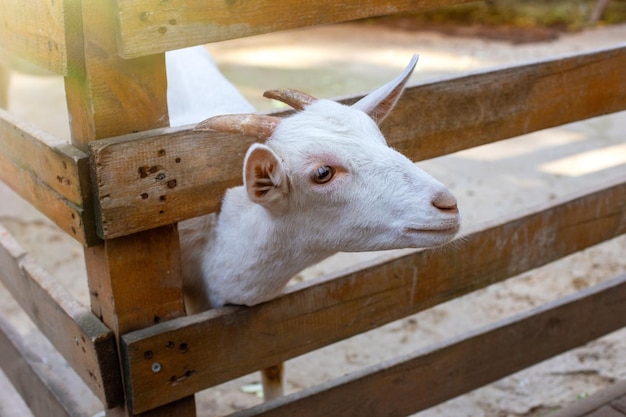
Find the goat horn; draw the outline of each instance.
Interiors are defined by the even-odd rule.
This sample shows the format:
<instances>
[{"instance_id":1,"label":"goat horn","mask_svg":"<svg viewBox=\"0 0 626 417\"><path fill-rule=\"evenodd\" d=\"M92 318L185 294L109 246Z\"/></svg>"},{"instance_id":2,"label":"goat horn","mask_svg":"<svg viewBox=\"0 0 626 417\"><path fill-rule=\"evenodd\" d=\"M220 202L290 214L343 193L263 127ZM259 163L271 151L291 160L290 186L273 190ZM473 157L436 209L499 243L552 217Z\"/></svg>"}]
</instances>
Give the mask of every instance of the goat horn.
<instances>
[{"instance_id":1,"label":"goat horn","mask_svg":"<svg viewBox=\"0 0 626 417\"><path fill-rule=\"evenodd\" d=\"M311 104L317 100L316 98L306 93L297 90L285 88L283 89L271 90L263 92L264 97L277 100L287 104L297 110L304 110L305 107Z\"/></svg>"},{"instance_id":2,"label":"goat horn","mask_svg":"<svg viewBox=\"0 0 626 417\"><path fill-rule=\"evenodd\" d=\"M278 117L253 114L236 114L234 115L226 115L214 116L199 123L194 129L194 131L206 131L211 130L232 133L239 133L248 136L255 137L262 140L268 139L282 120Z\"/></svg>"}]
</instances>

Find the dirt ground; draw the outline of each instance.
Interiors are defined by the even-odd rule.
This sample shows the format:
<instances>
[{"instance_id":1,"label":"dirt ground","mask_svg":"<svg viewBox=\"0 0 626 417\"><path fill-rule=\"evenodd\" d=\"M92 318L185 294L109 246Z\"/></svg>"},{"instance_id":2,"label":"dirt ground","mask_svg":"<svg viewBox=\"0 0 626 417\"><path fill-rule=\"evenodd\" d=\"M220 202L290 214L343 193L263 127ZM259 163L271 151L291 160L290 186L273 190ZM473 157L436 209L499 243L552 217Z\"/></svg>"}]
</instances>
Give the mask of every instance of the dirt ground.
<instances>
[{"instance_id":1,"label":"dirt ground","mask_svg":"<svg viewBox=\"0 0 626 417\"><path fill-rule=\"evenodd\" d=\"M261 36L216 44L208 47L224 72L259 109L271 109L272 103L260 97L265 89L288 86L306 91L322 98L369 90L392 78L404 67L413 53L420 52L421 60L411 82L423 82L477 70L614 45L626 41L626 25L550 37L541 42L521 43L482 37L455 36L436 32L409 31L387 25L345 24ZM539 132L418 164L446 184L457 195L465 229L516 213L626 176L626 113L622 112ZM287 362L287 391L292 392L471 330L626 272L626 236L621 237L567 258L419 314ZM486 417L540 416L626 377L626 330L622 330L417 415L422 416ZM88 302L82 248L0 183L0 220L41 263L84 304ZM68 137L62 78L12 73L8 110L61 137ZM261 402L255 394L259 376L254 374L197 394L199 416L222 415ZM385 253L339 254L295 277L299 281L389 254ZM0 375L0 416L28 415ZM26 334L32 325L11 302L4 288L0 288L1 313L14 319Z\"/></svg>"}]
</instances>

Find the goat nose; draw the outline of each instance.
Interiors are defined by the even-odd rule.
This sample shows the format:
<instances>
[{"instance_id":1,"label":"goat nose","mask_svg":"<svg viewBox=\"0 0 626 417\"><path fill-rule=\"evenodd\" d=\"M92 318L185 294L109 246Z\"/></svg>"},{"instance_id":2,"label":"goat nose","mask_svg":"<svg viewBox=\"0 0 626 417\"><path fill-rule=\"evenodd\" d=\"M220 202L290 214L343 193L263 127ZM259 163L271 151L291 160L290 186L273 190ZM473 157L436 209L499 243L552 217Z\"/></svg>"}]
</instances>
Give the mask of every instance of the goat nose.
<instances>
[{"instance_id":1,"label":"goat nose","mask_svg":"<svg viewBox=\"0 0 626 417\"><path fill-rule=\"evenodd\" d=\"M435 194L431 202L433 206L443 211L454 212L458 211L456 198L448 191L440 191Z\"/></svg>"}]
</instances>

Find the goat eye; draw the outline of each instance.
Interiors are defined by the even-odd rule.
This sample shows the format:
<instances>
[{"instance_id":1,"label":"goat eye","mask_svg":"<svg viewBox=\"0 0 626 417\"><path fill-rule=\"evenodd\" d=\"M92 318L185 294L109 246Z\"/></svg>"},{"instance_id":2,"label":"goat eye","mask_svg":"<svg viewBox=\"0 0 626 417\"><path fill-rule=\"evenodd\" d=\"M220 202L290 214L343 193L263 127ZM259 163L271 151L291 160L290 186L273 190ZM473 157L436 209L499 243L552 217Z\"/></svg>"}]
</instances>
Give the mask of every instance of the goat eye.
<instances>
[{"instance_id":1,"label":"goat eye","mask_svg":"<svg viewBox=\"0 0 626 417\"><path fill-rule=\"evenodd\" d=\"M334 177L335 171L333 167L325 165L323 165L316 168L313 173L312 178L313 181L318 184L323 184L328 182Z\"/></svg>"}]
</instances>

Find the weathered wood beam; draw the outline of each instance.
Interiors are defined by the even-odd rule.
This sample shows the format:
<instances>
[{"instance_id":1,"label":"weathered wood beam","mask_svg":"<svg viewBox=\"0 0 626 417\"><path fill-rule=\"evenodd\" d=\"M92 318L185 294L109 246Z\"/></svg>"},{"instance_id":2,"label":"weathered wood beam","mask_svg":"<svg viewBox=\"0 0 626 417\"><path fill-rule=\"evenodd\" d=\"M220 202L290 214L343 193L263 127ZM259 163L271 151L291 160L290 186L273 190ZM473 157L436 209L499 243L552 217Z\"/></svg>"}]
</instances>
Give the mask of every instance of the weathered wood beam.
<instances>
[{"instance_id":1,"label":"weathered wood beam","mask_svg":"<svg viewBox=\"0 0 626 417\"><path fill-rule=\"evenodd\" d=\"M36 263L8 232L0 224L0 279L26 313L83 380L106 406L113 407L123 402L123 395L121 375L118 364L117 346L113 332L105 326L101 322L89 309L78 302L52 277Z\"/></svg>"},{"instance_id":2,"label":"weathered wood beam","mask_svg":"<svg viewBox=\"0 0 626 417\"><path fill-rule=\"evenodd\" d=\"M459 0L408 0L386 1L374 0L346 1L322 0L314 2L303 0L259 0L252 2L229 2L213 0L183 0L172 4L147 0L117 0L118 42L120 55L125 58L132 58L200 44L308 26L341 22L407 11L416 11L466 2Z\"/></svg>"},{"instance_id":3,"label":"weathered wood beam","mask_svg":"<svg viewBox=\"0 0 626 417\"><path fill-rule=\"evenodd\" d=\"M302 391L231 415L231 417L274 416L296 415L300 417L337 415L346 416L380 415L401 417L418 412L470 391L626 326L626 274L619 277L496 323L408 355L398 357Z\"/></svg>"},{"instance_id":4,"label":"weathered wood beam","mask_svg":"<svg viewBox=\"0 0 626 417\"><path fill-rule=\"evenodd\" d=\"M0 366L35 417L92 417L104 407L72 370L68 367L66 362L56 353L39 333L23 335L4 318L0 316Z\"/></svg>"},{"instance_id":5,"label":"weathered wood beam","mask_svg":"<svg viewBox=\"0 0 626 417\"><path fill-rule=\"evenodd\" d=\"M68 61L68 49L72 48L75 39L71 36L72 28L76 22L76 17L71 13L76 9L68 6L73 0L58 1L40 0L31 0L27 2L19 0L0 0L0 9L2 13L0 17L0 46L3 51L2 58L10 62L16 58L20 58L43 69L63 75L67 75L75 64Z\"/></svg>"},{"instance_id":6,"label":"weathered wood beam","mask_svg":"<svg viewBox=\"0 0 626 417\"><path fill-rule=\"evenodd\" d=\"M93 205L90 190L89 158L86 154L62 140L56 138L45 132L41 131L0 109L0 179L68 234L84 245L92 245L99 241L95 231Z\"/></svg>"},{"instance_id":7,"label":"weathered wood beam","mask_svg":"<svg viewBox=\"0 0 626 417\"><path fill-rule=\"evenodd\" d=\"M134 59L121 59L117 52L115 14L113 1L74 1L80 10L81 32L77 36L81 47L73 50L73 56L81 62L81 72L66 77L65 86L71 120L71 144L87 152L89 142L111 136L168 126L165 56L161 53ZM124 333L150 326L155 323L184 315L179 240L176 224L168 224L157 228L110 240L86 249L85 254L92 309L114 333L118 340ZM150 411L141 417L187 417L196 415L194 397L191 395L174 403ZM107 411L107 415L118 417L136 415L125 404Z\"/></svg>"},{"instance_id":8,"label":"weathered wood beam","mask_svg":"<svg viewBox=\"0 0 626 417\"><path fill-rule=\"evenodd\" d=\"M401 111L394 110L382 126L382 130L389 139L392 145L415 160L427 159L552 127L620 111L626 109L626 42L616 47L552 57L531 63L481 71L474 74L444 80L408 89L397 106Z\"/></svg>"},{"instance_id":9,"label":"weathered wood beam","mask_svg":"<svg viewBox=\"0 0 626 417\"><path fill-rule=\"evenodd\" d=\"M406 91L399 104L382 126L390 145L414 160L426 159L565 123L626 109L626 46L506 68L412 87ZM241 168L245 152L254 139L234 135L167 128L103 140L91 143L94 186L97 196L98 232L101 237L108 239L168 224L218 210L224 190L241 183Z\"/></svg>"},{"instance_id":10,"label":"weathered wood beam","mask_svg":"<svg viewBox=\"0 0 626 417\"><path fill-rule=\"evenodd\" d=\"M122 359L125 365L127 397L135 410L145 410L203 389L305 353L374 328L542 265L626 232L626 183L617 183L587 195L541 207L521 217L489 226L467 234L461 245L449 245L436 251L418 251L341 276L332 276L289 287L285 296L251 308L229 307L175 320L125 335L122 344ZM159 364L159 372L153 372L153 364Z\"/></svg>"}]
</instances>

